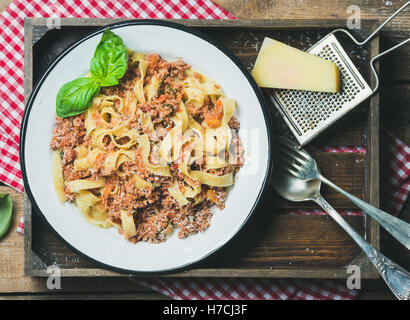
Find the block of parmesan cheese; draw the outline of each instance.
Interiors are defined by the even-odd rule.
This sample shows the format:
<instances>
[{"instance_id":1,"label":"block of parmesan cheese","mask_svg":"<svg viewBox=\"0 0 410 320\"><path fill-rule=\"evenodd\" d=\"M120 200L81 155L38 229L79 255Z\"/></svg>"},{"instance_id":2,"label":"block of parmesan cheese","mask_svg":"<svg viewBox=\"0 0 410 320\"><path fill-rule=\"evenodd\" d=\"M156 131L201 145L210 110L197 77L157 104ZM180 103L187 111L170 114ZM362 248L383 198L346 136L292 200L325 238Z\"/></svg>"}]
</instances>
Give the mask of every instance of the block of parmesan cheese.
<instances>
[{"instance_id":1,"label":"block of parmesan cheese","mask_svg":"<svg viewBox=\"0 0 410 320\"><path fill-rule=\"evenodd\" d=\"M338 92L340 85L340 74L337 66L335 63L314 55L302 51L275 40L266 37L259 53L252 72L252 75L259 86L263 87L287 89L291 89L326 92Z\"/></svg>"}]
</instances>

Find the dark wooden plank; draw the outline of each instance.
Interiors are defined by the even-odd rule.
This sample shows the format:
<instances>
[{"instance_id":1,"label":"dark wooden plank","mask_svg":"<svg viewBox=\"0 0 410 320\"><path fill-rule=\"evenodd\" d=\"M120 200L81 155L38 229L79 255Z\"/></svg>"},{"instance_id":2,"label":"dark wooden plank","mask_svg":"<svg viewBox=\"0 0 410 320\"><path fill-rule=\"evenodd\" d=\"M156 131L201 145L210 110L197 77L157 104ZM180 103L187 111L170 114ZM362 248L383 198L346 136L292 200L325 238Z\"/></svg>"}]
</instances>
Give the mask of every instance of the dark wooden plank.
<instances>
[{"instance_id":1,"label":"dark wooden plank","mask_svg":"<svg viewBox=\"0 0 410 320\"><path fill-rule=\"evenodd\" d=\"M397 299L387 286L378 290L374 289L373 290L367 289L368 288L363 289L363 293L360 294L358 298L360 300L397 300ZM383 280L379 280L380 282Z\"/></svg>"},{"instance_id":2,"label":"dark wooden plank","mask_svg":"<svg viewBox=\"0 0 410 320\"><path fill-rule=\"evenodd\" d=\"M381 105L380 110L380 118L381 126L387 129L402 140L408 145L410 145L410 109L408 108L410 99L410 81L407 82L385 85L380 90ZM410 63L410 58L407 62Z\"/></svg>"},{"instance_id":3,"label":"dark wooden plank","mask_svg":"<svg viewBox=\"0 0 410 320\"><path fill-rule=\"evenodd\" d=\"M290 269L300 267L308 267L312 268L346 266L357 256L360 250L343 230L339 228L329 216L277 216L269 212L258 212L254 219L235 240L217 254L209 264L223 268L226 265L243 268L256 267L285 267ZM362 234L364 233L363 224L363 217L347 217L348 221Z\"/></svg>"},{"instance_id":4,"label":"dark wooden plank","mask_svg":"<svg viewBox=\"0 0 410 320\"><path fill-rule=\"evenodd\" d=\"M115 292L115 294L103 293L99 294L93 293L83 293L85 292L70 294L65 294L57 291L55 294L39 294L17 295L14 294L10 295L0 295L0 300L77 300L81 299L82 300L171 300L173 299L159 293L153 292L148 292L143 294L139 293L127 293Z\"/></svg>"},{"instance_id":5,"label":"dark wooden plank","mask_svg":"<svg viewBox=\"0 0 410 320\"><path fill-rule=\"evenodd\" d=\"M381 229L381 233L380 237L381 237L382 244L381 251L386 255L405 269L410 271L410 251L408 250L401 244L383 229ZM400 214L400 218L410 224L410 200L408 199L403 208Z\"/></svg>"},{"instance_id":6,"label":"dark wooden plank","mask_svg":"<svg viewBox=\"0 0 410 320\"><path fill-rule=\"evenodd\" d=\"M202 27L215 29L226 28L236 29L241 28L251 29L255 30L260 29L299 29L304 28L308 29L323 28L331 28L346 27L346 19L329 18L321 19L312 19L308 18L302 19L294 19L290 18L284 19L249 19L245 17L245 18L238 20L220 19L157 19L160 20L174 22L194 27L202 28ZM62 27L69 26L81 26L102 27L113 23L117 23L129 20L135 20L135 19L101 18L60 18L61 25ZM361 30L357 31L361 33L369 30L365 30L371 27L378 19L370 18L361 20ZM46 25L47 18L41 17L30 17L29 19L33 25L42 27Z\"/></svg>"},{"instance_id":7,"label":"dark wooden plank","mask_svg":"<svg viewBox=\"0 0 410 320\"><path fill-rule=\"evenodd\" d=\"M361 19L376 19L382 21L386 19L402 6L407 1L396 1L340 0L336 1L320 0L281 1L265 0L215 0L214 2L226 9L240 19L284 19L303 20L307 18L315 20L340 19L344 20L344 26L346 26L346 20L352 13L347 10L350 6L355 5L360 9L360 15ZM408 32L410 31L409 10L407 9L394 19L391 23L386 26L386 30L393 33L402 30Z\"/></svg>"},{"instance_id":8,"label":"dark wooden plank","mask_svg":"<svg viewBox=\"0 0 410 320\"><path fill-rule=\"evenodd\" d=\"M396 298L384 281L380 280L364 280L361 284L362 288L359 292L359 296L358 299L361 300L396 300Z\"/></svg>"},{"instance_id":9,"label":"dark wooden plank","mask_svg":"<svg viewBox=\"0 0 410 320\"><path fill-rule=\"evenodd\" d=\"M245 268L224 268L192 269L182 272L170 274L162 274L154 278L199 278L203 277L208 278L276 278L325 279L346 279L349 275L346 271L346 267L340 267L324 268L318 267L314 269L307 267L290 268L288 266L276 268L274 267L253 269ZM127 277L131 277L133 275L121 274L102 269L91 269L86 268L82 269L62 269L61 276L65 278L87 279L91 277L98 277L105 278L112 277L115 279ZM377 279L377 273L371 272L361 268L364 272L361 273L362 279ZM42 269L33 269L30 276L37 277L46 277L49 275ZM148 278L153 276L144 276Z\"/></svg>"},{"instance_id":10,"label":"dark wooden plank","mask_svg":"<svg viewBox=\"0 0 410 320\"><path fill-rule=\"evenodd\" d=\"M25 20L24 27L24 91L25 103L27 103L30 94L33 86L33 49L32 44L33 30L33 26L29 20ZM24 209L25 224L24 237L24 251L25 255L24 264L24 272L32 267L31 255L32 247L32 232L31 223L32 213L31 204L26 193L24 193L23 201L22 202Z\"/></svg>"},{"instance_id":11,"label":"dark wooden plank","mask_svg":"<svg viewBox=\"0 0 410 320\"><path fill-rule=\"evenodd\" d=\"M382 80L386 83L402 82L406 81L410 81L410 67L409 63L410 59L410 47L408 44L399 48L385 56L381 58L382 63L380 69ZM399 31L395 33L389 33L381 32L381 40L380 53L392 47L409 38L409 32Z\"/></svg>"},{"instance_id":12,"label":"dark wooden plank","mask_svg":"<svg viewBox=\"0 0 410 320\"><path fill-rule=\"evenodd\" d=\"M379 207L380 192L379 187L379 174L380 170L379 163L379 107L380 103L379 94L377 93L371 97L370 104L370 111L367 116L366 143L367 150L366 155L366 189L365 200L375 207ZM379 225L373 219L369 218L367 221L368 228L371 230L368 241L377 249L379 248ZM376 37L370 45L369 55L369 59L377 54L379 49L379 37ZM374 89L376 82L376 77L372 72L370 82L370 86ZM379 62L376 62L374 66L376 71L379 72Z\"/></svg>"}]
</instances>

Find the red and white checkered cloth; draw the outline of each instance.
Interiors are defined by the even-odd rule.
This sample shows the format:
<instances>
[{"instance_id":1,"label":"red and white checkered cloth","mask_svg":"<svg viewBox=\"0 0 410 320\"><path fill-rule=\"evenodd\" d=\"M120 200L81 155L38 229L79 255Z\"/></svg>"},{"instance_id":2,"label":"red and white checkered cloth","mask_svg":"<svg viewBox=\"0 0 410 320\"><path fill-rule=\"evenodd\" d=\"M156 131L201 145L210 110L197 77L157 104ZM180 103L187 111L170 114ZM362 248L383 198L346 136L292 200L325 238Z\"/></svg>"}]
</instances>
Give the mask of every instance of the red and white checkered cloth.
<instances>
[{"instance_id":1,"label":"red and white checkered cloth","mask_svg":"<svg viewBox=\"0 0 410 320\"><path fill-rule=\"evenodd\" d=\"M349 300L354 299L357 295L359 291L347 290L345 281L327 280L306 280L243 278L206 278L192 279L188 278L176 279L161 278L153 280L137 280L139 284L145 286L174 299L181 300L288 300Z\"/></svg>"},{"instance_id":2,"label":"red and white checkered cloth","mask_svg":"<svg viewBox=\"0 0 410 320\"><path fill-rule=\"evenodd\" d=\"M380 180L381 190L381 208L395 215L398 215L402 209L407 199L410 192L410 148L398 138L394 136L386 130L382 130L380 137L381 152L380 153L380 168L382 168Z\"/></svg>"},{"instance_id":3,"label":"red and white checkered cloth","mask_svg":"<svg viewBox=\"0 0 410 320\"><path fill-rule=\"evenodd\" d=\"M0 94L2 101L0 108L0 181L20 191L24 191L18 153L20 125L23 113L24 101L23 37L24 17L60 17L121 18L167 18L200 19L236 19L233 15L208 0L147 0L143 1L83 0L55 1L36 0L32 1L16 0L0 15ZM141 284L175 299L338 299L354 299L359 292L347 289L342 281L255 279L190 279L150 279L138 280ZM393 186L392 190L385 191L385 195L388 200L386 210L397 214L403 205L410 190L410 149L398 139L386 134L383 138L383 144L388 145L390 149L384 155L385 170L387 186ZM320 151L330 152L366 152L362 147L352 148L330 146ZM324 214L321 210L310 212L293 211L289 214ZM21 220L17 231L23 233L25 221ZM347 211L346 215L363 214L359 211Z\"/></svg>"}]
</instances>

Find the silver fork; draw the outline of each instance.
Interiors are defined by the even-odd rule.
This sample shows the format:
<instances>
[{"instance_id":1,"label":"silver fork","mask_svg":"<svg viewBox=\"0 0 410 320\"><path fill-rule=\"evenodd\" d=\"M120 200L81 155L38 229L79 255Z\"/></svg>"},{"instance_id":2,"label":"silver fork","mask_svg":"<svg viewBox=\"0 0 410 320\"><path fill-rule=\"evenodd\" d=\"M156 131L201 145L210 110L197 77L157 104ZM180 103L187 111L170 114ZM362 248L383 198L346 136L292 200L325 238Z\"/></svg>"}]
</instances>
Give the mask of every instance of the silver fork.
<instances>
[{"instance_id":1,"label":"silver fork","mask_svg":"<svg viewBox=\"0 0 410 320\"><path fill-rule=\"evenodd\" d=\"M286 199L297 202L304 201L314 201L326 211L351 237L363 251L377 270L386 283L399 300L410 300L410 273L405 270L385 256L372 246L346 222L338 212L332 208L330 204L320 195L321 181L317 179L303 180L290 173L289 164L281 159L283 158L287 159L285 155L273 163L271 184L278 193Z\"/></svg>"},{"instance_id":2,"label":"silver fork","mask_svg":"<svg viewBox=\"0 0 410 320\"><path fill-rule=\"evenodd\" d=\"M320 180L333 188L345 196L375 220L387 231L408 249L410 249L410 224L391 215L375 207L345 191L319 173L316 161L304 150L292 141L283 137L277 136L276 142L278 142L278 146L282 152L278 152L278 157L280 157L283 162L287 164L287 169L289 173L303 180Z\"/></svg>"}]
</instances>

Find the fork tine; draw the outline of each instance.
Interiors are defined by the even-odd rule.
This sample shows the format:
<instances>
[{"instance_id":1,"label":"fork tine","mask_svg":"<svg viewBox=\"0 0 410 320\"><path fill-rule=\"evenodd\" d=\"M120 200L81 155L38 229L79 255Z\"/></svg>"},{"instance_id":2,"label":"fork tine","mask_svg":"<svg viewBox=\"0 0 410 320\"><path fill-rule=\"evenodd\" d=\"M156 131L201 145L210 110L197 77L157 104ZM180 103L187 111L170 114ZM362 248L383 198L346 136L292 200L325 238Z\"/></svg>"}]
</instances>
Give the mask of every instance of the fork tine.
<instances>
[{"instance_id":1,"label":"fork tine","mask_svg":"<svg viewBox=\"0 0 410 320\"><path fill-rule=\"evenodd\" d=\"M292 172L297 176L299 177L300 176L299 171L300 170L296 167L283 162L278 162L278 167L279 167L287 171L288 172Z\"/></svg>"},{"instance_id":2,"label":"fork tine","mask_svg":"<svg viewBox=\"0 0 410 320\"><path fill-rule=\"evenodd\" d=\"M296 169L300 171L307 163L307 161L293 154L291 154L284 148L278 148L277 156L281 158L289 164L289 166L292 166L293 165Z\"/></svg>"},{"instance_id":3,"label":"fork tine","mask_svg":"<svg viewBox=\"0 0 410 320\"><path fill-rule=\"evenodd\" d=\"M279 142L279 147L281 146L285 148L299 158L303 159L304 161L308 161L309 157L310 158L309 154L308 154L303 150L298 149L292 141L280 136L276 136L277 138L277 142Z\"/></svg>"},{"instance_id":4,"label":"fork tine","mask_svg":"<svg viewBox=\"0 0 410 320\"><path fill-rule=\"evenodd\" d=\"M281 169L285 171L295 177L300 179L301 178L298 170L283 163L279 163L278 161L277 165L277 169Z\"/></svg>"},{"instance_id":5,"label":"fork tine","mask_svg":"<svg viewBox=\"0 0 410 320\"><path fill-rule=\"evenodd\" d=\"M285 148L300 158L301 158L306 161L309 159L309 154L308 154L303 150L299 149L293 142L282 137L276 140L279 142L279 145Z\"/></svg>"},{"instance_id":6,"label":"fork tine","mask_svg":"<svg viewBox=\"0 0 410 320\"><path fill-rule=\"evenodd\" d=\"M298 166L301 170L304 165L306 163L298 158L296 158L284 152L282 151L284 150L280 150L277 154L278 157L290 165L294 164Z\"/></svg>"},{"instance_id":7,"label":"fork tine","mask_svg":"<svg viewBox=\"0 0 410 320\"><path fill-rule=\"evenodd\" d=\"M299 173L303 168L303 164L297 162L297 159L291 159L287 156L282 153L278 153L277 155L278 163L279 166L287 170L287 171L292 170L294 170L296 174L300 174Z\"/></svg>"}]
</instances>

